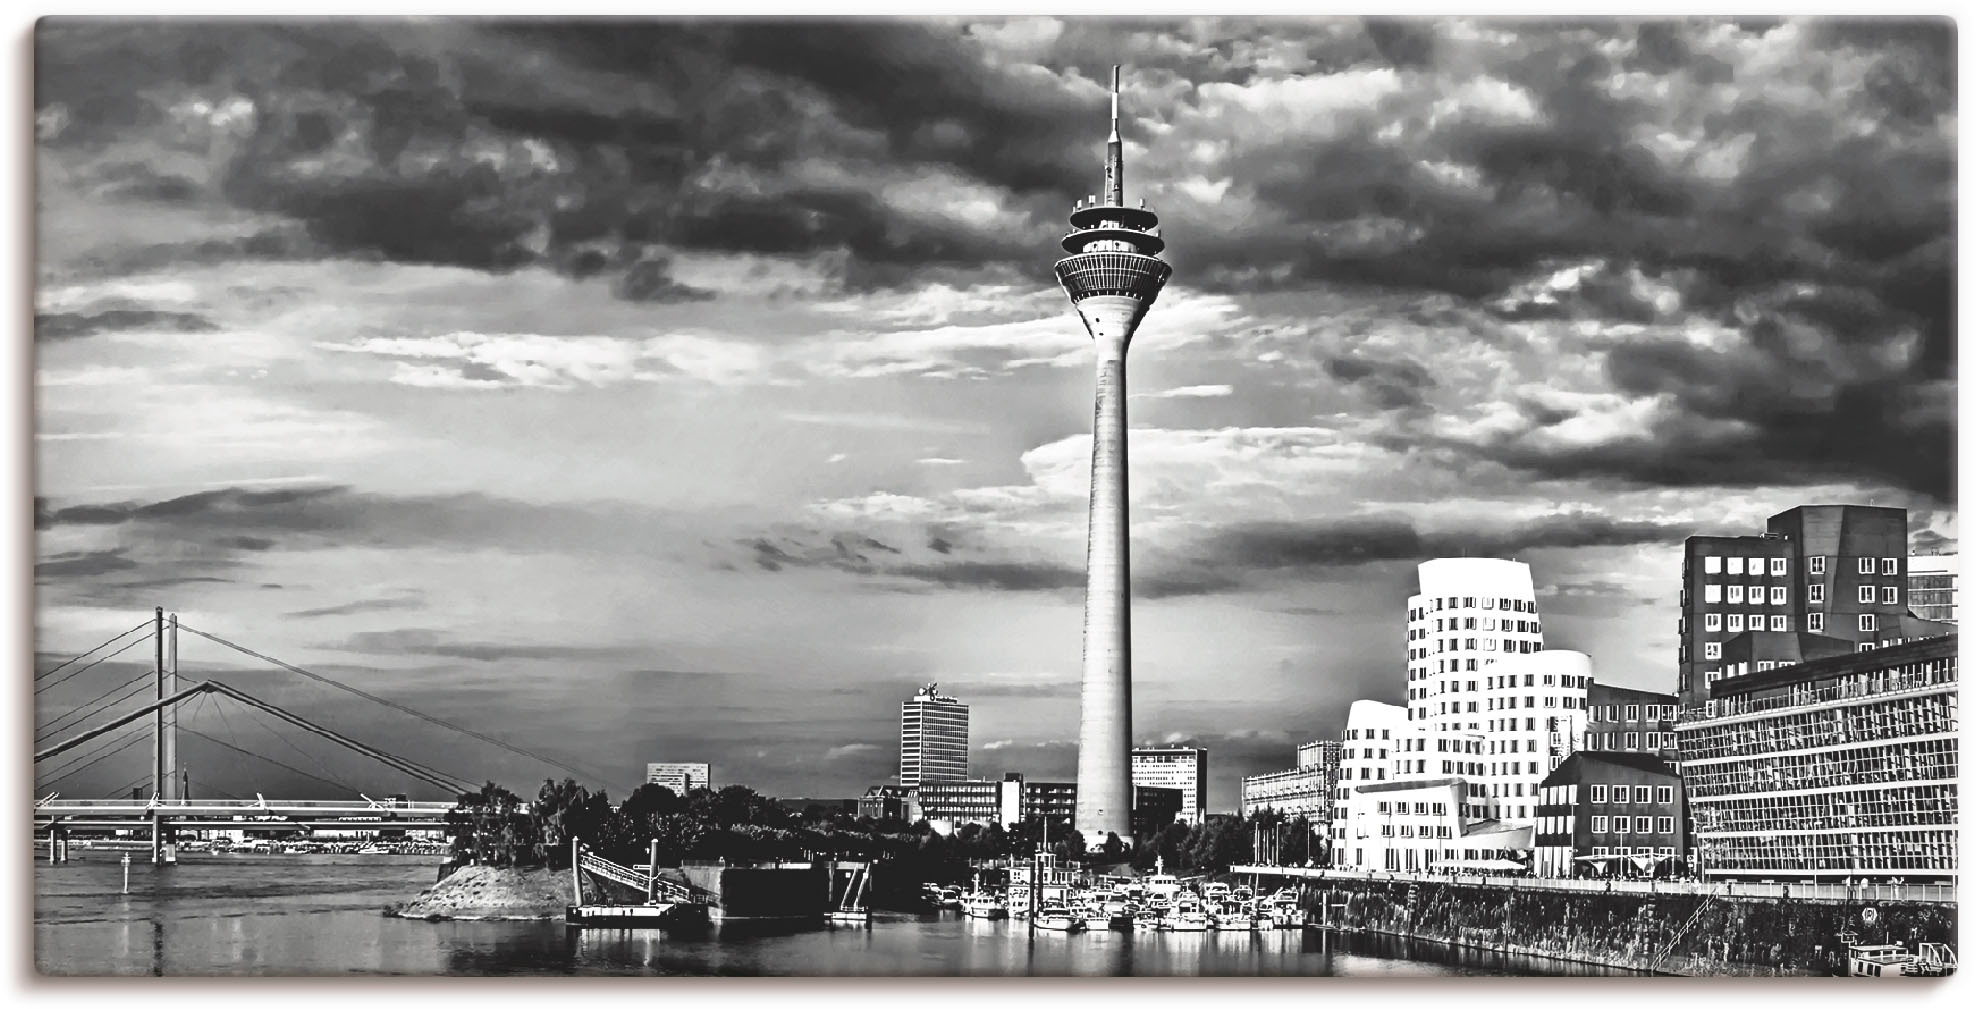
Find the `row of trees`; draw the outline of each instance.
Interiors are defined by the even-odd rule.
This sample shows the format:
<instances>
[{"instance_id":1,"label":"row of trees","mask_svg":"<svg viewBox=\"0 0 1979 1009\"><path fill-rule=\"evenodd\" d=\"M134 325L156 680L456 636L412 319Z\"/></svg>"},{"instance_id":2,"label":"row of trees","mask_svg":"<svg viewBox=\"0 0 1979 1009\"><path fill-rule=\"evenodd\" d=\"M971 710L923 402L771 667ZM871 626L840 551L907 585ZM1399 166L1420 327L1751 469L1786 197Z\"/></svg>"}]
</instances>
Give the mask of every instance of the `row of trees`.
<instances>
[{"instance_id":1,"label":"row of trees","mask_svg":"<svg viewBox=\"0 0 1979 1009\"><path fill-rule=\"evenodd\" d=\"M569 780L544 782L533 802L491 783L461 796L447 817L453 864L568 867L572 837L611 860L642 863L656 846L661 866L692 860L746 862L827 857L891 862L928 882L967 879L970 862L1026 856L1045 847L1063 859L1154 869L1157 856L1171 873L1217 872L1275 851L1281 861L1295 859L1300 846L1323 845L1303 819L1288 820L1269 810L1247 819L1212 814L1199 824L1172 823L1136 837L1132 846L1111 834L1100 850L1088 851L1081 833L1036 822L1007 825L967 824L944 837L926 823L859 817L815 806L798 813L742 785L693 790L683 797L660 785L642 785L615 807L606 796Z\"/></svg>"}]
</instances>

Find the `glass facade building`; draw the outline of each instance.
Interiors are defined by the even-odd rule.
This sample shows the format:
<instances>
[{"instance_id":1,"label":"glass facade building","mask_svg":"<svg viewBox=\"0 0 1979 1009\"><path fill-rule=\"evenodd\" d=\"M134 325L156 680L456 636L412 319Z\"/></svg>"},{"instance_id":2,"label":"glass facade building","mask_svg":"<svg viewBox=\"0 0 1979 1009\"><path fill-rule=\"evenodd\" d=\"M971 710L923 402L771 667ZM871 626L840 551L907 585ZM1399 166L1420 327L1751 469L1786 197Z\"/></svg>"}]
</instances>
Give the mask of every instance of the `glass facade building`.
<instances>
[{"instance_id":1,"label":"glass facade building","mask_svg":"<svg viewBox=\"0 0 1979 1009\"><path fill-rule=\"evenodd\" d=\"M1956 634L1823 658L1722 679L1712 685L1708 702L1685 710L1678 724L1680 766L1695 825L1700 867L1708 877L1829 882L1899 878L1909 882L1950 881L1956 871L1957 689Z\"/></svg>"}]
</instances>

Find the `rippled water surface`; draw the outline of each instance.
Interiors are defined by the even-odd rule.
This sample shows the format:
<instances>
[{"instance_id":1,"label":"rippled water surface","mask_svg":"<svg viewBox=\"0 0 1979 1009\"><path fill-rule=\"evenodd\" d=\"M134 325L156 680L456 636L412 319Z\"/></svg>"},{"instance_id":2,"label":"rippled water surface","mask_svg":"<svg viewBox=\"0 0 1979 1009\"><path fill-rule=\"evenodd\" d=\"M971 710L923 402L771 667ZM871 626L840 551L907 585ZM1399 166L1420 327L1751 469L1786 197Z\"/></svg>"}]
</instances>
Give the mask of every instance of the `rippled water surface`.
<instances>
[{"instance_id":1,"label":"rippled water surface","mask_svg":"<svg viewBox=\"0 0 1979 1009\"><path fill-rule=\"evenodd\" d=\"M175 867L156 868L135 857L127 895L117 854L91 851L64 865L36 865L35 957L41 972L58 975L752 975L1092 975L1264 975L1415 976L1609 973L1555 962L1505 958L1380 938L1332 939L1298 929L1251 933L1030 933L1021 922L974 920L949 911L939 916L877 915L871 928L817 927L792 930L725 926L696 935L568 929L560 922L432 922L386 917L382 907L408 898L434 881L436 867L430 859L389 855L190 856Z\"/></svg>"}]
</instances>

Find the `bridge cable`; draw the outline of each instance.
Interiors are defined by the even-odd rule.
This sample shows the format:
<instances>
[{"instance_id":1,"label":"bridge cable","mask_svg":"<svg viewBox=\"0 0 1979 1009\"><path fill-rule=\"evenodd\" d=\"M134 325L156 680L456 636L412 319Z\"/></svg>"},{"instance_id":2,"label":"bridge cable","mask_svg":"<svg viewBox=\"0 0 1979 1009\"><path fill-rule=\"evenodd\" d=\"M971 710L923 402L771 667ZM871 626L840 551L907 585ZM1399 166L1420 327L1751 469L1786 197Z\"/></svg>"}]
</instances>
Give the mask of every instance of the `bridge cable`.
<instances>
[{"instance_id":1,"label":"bridge cable","mask_svg":"<svg viewBox=\"0 0 1979 1009\"><path fill-rule=\"evenodd\" d=\"M344 735L263 700L254 697L216 680L202 682L201 688L219 692L304 729L429 783L456 793L472 791L465 779L426 766Z\"/></svg>"},{"instance_id":2,"label":"bridge cable","mask_svg":"<svg viewBox=\"0 0 1979 1009\"><path fill-rule=\"evenodd\" d=\"M508 751L595 781L606 780L603 776L519 747L497 738L435 717L253 650L215 635L181 623L180 629L208 639L242 653L341 690L348 692L430 723L490 744Z\"/></svg>"},{"instance_id":3,"label":"bridge cable","mask_svg":"<svg viewBox=\"0 0 1979 1009\"><path fill-rule=\"evenodd\" d=\"M209 782L199 779L190 779L192 783L197 784L209 791L216 792L225 797L231 799L238 801L246 801L240 796L234 794Z\"/></svg>"},{"instance_id":4,"label":"bridge cable","mask_svg":"<svg viewBox=\"0 0 1979 1009\"><path fill-rule=\"evenodd\" d=\"M425 782L438 785L456 793L473 791L465 778L381 749L372 747L320 725L310 722L271 704L252 698L215 680L222 692L241 701L250 709L250 716L258 719L261 714L270 713L354 751ZM282 733L279 727L270 727L271 733L307 760L317 759L299 748ZM216 704L215 711L224 711Z\"/></svg>"},{"instance_id":5,"label":"bridge cable","mask_svg":"<svg viewBox=\"0 0 1979 1009\"><path fill-rule=\"evenodd\" d=\"M147 671L119 686L79 706L70 712L48 723L36 737L36 742L41 743L79 716L93 714L105 707L111 707L147 687L152 674ZM97 705L102 700L121 690L124 694L105 704Z\"/></svg>"},{"instance_id":6,"label":"bridge cable","mask_svg":"<svg viewBox=\"0 0 1979 1009\"><path fill-rule=\"evenodd\" d=\"M134 744L147 738L144 732L140 731L114 746L109 746L107 742L94 752L98 755L83 761L86 754L77 756L76 760L85 762L78 764L74 761L62 768L56 769L60 773L50 772L53 776L38 779L35 786L37 790L44 788L69 777L106 758L122 751ZM148 771L137 783L147 780L151 776Z\"/></svg>"},{"instance_id":7,"label":"bridge cable","mask_svg":"<svg viewBox=\"0 0 1979 1009\"><path fill-rule=\"evenodd\" d=\"M274 737L283 742L300 755L306 760L315 759L300 749L277 728L267 727L256 716L255 709L249 708L250 718L254 718L257 724L267 728ZM287 768L292 770L345 789L354 794L362 795L362 790L341 781L333 781L315 776L295 768ZM238 738L230 723L225 717L224 708L216 703L214 707L215 712L227 729L229 735ZM270 758L263 756L262 759L267 760L271 763L276 763L280 766L286 766Z\"/></svg>"},{"instance_id":8,"label":"bridge cable","mask_svg":"<svg viewBox=\"0 0 1979 1009\"><path fill-rule=\"evenodd\" d=\"M116 651L97 659L70 672L59 678L37 687L34 693L37 695L119 655L152 637L152 633L147 633L141 637L132 640Z\"/></svg>"},{"instance_id":9,"label":"bridge cable","mask_svg":"<svg viewBox=\"0 0 1979 1009\"><path fill-rule=\"evenodd\" d=\"M52 674L137 630L154 625L154 620L147 620L138 625L124 631L101 643L49 669L36 674L36 680Z\"/></svg>"},{"instance_id":10,"label":"bridge cable","mask_svg":"<svg viewBox=\"0 0 1979 1009\"><path fill-rule=\"evenodd\" d=\"M115 734L110 735L99 744L86 751L76 754L65 763L39 773L43 777L52 773L64 775L71 773L77 762L86 759L92 755L102 753L106 746L112 751L119 750L136 742L143 737L141 730L140 734L123 738L122 742L114 746L108 744L121 737ZM119 727L120 733L129 726Z\"/></svg>"},{"instance_id":11,"label":"bridge cable","mask_svg":"<svg viewBox=\"0 0 1979 1009\"><path fill-rule=\"evenodd\" d=\"M322 777L267 756L231 744L197 730L181 727L181 730L229 750L258 759L297 774L325 784L348 790L354 794L361 794L362 791L347 783Z\"/></svg>"}]
</instances>

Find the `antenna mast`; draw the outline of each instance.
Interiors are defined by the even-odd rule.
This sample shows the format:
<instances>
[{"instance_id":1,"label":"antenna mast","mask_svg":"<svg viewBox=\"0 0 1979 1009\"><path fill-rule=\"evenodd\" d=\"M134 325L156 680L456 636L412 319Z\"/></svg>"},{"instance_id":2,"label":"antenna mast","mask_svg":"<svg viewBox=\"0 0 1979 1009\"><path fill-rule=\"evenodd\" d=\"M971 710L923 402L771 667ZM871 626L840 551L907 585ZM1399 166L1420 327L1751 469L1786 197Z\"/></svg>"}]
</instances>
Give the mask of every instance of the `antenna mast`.
<instances>
[{"instance_id":1,"label":"antenna mast","mask_svg":"<svg viewBox=\"0 0 1979 1009\"><path fill-rule=\"evenodd\" d=\"M1111 124L1107 145L1105 201L1110 206L1124 206L1124 160L1119 127L1120 65L1113 65L1112 70L1111 97Z\"/></svg>"}]
</instances>

